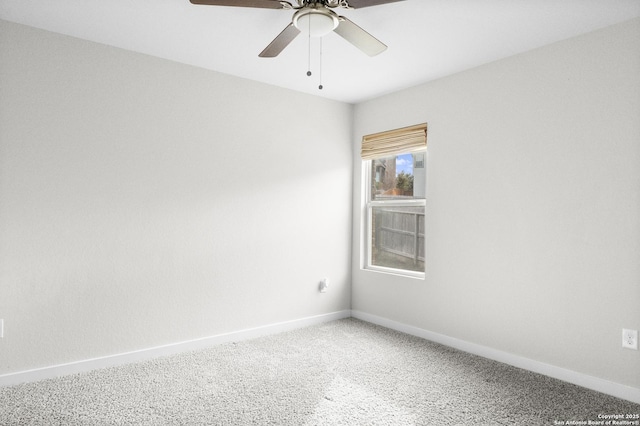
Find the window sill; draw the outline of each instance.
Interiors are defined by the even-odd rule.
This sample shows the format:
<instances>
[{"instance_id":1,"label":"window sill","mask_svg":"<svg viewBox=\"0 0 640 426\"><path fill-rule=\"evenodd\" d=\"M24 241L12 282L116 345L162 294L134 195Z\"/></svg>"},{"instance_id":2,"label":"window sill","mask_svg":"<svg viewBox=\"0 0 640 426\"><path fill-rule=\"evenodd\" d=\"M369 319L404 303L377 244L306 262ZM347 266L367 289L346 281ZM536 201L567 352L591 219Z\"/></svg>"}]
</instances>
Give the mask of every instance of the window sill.
<instances>
[{"instance_id":1,"label":"window sill","mask_svg":"<svg viewBox=\"0 0 640 426\"><path fill-rule=\"evenodd\" d=\"M364 271L376 273L381 273L406 278L416 279L421 280L425 280L425 273L405 270L401 270L377 266L368 266L360 269Z\"/></svg>"}]
</instances>

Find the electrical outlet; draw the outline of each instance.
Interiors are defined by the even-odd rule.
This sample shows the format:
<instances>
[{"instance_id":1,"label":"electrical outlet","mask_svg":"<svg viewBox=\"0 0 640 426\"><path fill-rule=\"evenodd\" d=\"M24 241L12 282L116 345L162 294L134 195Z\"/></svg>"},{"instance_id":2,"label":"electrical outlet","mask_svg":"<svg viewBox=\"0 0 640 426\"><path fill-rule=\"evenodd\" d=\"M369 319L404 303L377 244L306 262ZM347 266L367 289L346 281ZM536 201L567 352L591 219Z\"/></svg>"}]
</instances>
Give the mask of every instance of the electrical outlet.
<instances>
[{"instance_id":1,"label":"electrical outlet","mask_svg":"<svg viewBox=\"0 0 640 426\"><path fill-rule=\"evenodd\" d=\"M622 347L635 350L638 350L638 330L624 329L622 331Z\"/></svg>"},{"instance_id":2,"label":"electrical outlet","mask_svg":"<svg viewBox=\"0 0 640 426\"><path fill-rule=\"evenodd\" d=\"M323 278L320 283L319 287L319 291L322 293L326 293L329 285L329 281L328 278Z\"/></svg>"}]
</instances>

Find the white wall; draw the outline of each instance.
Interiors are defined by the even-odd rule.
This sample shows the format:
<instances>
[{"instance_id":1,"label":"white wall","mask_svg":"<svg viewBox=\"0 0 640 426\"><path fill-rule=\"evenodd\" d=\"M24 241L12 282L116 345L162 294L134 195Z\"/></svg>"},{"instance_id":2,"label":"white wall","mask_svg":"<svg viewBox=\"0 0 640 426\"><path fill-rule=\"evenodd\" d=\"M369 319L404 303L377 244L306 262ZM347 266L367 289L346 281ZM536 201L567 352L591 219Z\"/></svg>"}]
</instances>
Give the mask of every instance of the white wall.
<instances>
[{"instance_id":1,"label":"white wall","mask_svg":"<svg viewBox=\"0 0 640 426\"><path fill-rule=\"evenodd\" d=\"M353 302L354 310L632 387L640 388L640 352L621 348L621 328L640 329L640 19L552 45L355 106ZM362 220L361 161L357 158L360 138L367 134L427 121L429 125L428 146L426 280L417 280L362 270Z\"/></svg>"},{"instance_id":2,"label":"white wall","mask_svg":"<svg viewBox=\"0 0 640 426\"><path fill-rule=\"evenodd\" d=\"M5 337L0 340L0 374L119 353L350 308L350 282L353 278L353 309L605 379L640 388L640 352L620 349L621 327L640 329L640 80L640 19L553 45L356 106L353 127L351 106L0 21L0 318L5 319ZM352 156L362 135L425 121L429 122L427 280L408 279L361 270L361 162ZM354 169L353 266L350 270L351 237L352 159ZM326 275L332 280L330 293L317 294L318 280Z\"/></svg>"},{"instance_id":3,"label":"white wall","mask_svg":"<svg viewBox=\"0 0 640 426\"><path fill-rule=\"evenodd\" d=\"M351 138L352 106L1 21L0 21L0 318L5 319L5 337L0 340L0 374L88 359L347 309L350 305L351 180L352 166ZM331 292L320 295L316 288L323 277L331 278Z\"/></svg>"}]
</instances>

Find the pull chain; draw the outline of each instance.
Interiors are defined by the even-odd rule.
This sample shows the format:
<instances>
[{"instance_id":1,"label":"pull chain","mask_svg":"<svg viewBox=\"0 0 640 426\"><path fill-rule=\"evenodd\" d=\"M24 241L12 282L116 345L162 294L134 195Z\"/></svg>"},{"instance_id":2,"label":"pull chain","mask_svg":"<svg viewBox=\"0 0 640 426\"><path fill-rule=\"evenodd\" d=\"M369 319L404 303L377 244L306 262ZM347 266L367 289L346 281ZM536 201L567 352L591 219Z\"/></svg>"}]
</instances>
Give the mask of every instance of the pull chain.
<instances>
[{"instance_id":1,"label":"pull chain","mask_svg":"<svg viewBox=\"0 0 640 426\"><path fill-rule=\"evenodd\" d=\"M312 76L311 65L311 14L309 14L308 17L309 20L308 25L309 32L308 33L308 70L306 74L308 76ZM319 84L318 89L321 90L323 89L322 78L322 57L323 53L322 44L322 37L320 37L319 46Z\"/></svg>"},{"instance_id":2,"label":"pull chain","mask_svg":"<svg viewBox=\"0 0 640 426\"><path fill-rule=\"evenodd\" d=\"M323 52L322 45L322 36L320 39L320 52L319 71L319 87L318 85L319 90L322 90L323 89L322 80L322 56Z\"/></svg>"},{"instance_id":3,"label":"pull chain","mask_svg":"<svg viewBox=\"0 0 640 426\"><path fill-rule=\"evenodd\" d=\"M312 75L311 68L311 14L309 14L308 17L309 21L308 23L309 27L308 40L308 67L307 76L311 76Z\"/></svg>"}]
</instances>

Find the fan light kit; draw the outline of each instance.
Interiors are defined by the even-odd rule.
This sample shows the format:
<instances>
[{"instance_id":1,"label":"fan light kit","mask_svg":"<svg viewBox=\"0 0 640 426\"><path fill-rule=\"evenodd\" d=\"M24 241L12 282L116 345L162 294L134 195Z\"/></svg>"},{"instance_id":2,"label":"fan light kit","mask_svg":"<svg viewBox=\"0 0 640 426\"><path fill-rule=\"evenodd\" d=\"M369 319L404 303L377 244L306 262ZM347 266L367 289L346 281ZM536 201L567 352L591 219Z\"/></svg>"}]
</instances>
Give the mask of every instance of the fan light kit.
<instances>
[{"instance_id":1,"label":"fan light kit","mask_svg":"<svg viewBox=\"0 0 640 426\"><path fill-rule=\"evenodd\" d=\"M294 26L304 34L308 34L313 37L321 37L333 31L339 24L338 14L323 6L321 7L313 7L301 8L294 14L292 22Z\"/></svg>"},{"instance_id":2,"label":"fan light kit","mask_svg":"<svg viewBox=\"0 0 640 426\"><path fill-rule=\"evenodd\" d=\"M337 14L331 9L335 8L356 9L402 1L404 0L323 0L319 1L305 0L295 0L295 5L287 1L271 0L189 0L193 4L202 5L242 7L272 9L295 10L292 21L258 56L265 58L272 58L278 56L301 32L310 37L321 37L333 31L369 56L375 56L387 49L386 45L345 17ZM306 75L312 75L309 70ZM318 87L322 90L322 84Z\"/></svg>"}]
</instances>

